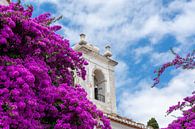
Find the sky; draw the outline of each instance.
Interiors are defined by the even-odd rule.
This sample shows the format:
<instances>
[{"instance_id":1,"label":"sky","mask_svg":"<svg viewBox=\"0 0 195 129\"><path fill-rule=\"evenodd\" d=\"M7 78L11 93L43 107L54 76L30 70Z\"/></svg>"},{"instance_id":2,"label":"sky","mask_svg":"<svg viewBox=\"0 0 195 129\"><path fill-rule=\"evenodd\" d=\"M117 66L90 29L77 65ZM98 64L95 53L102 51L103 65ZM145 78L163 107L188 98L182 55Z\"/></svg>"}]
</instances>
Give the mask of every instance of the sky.
<instances>
[{"instance_id":1,"label":"sky","mask_svg":"<svg viewBox=\"0 0 195 129\"><path fill-rule=\"evenodd\" d=\"M116 67L116 86L117 108L119 114L134 120L134 121L146 124L151 117L155 117L161 128L162 127L166 127L175 117L173 116L181 116L178 112L172 115L166 116L166 112L169 106L176 104L186 96L190 95L194 89L194 82L195 70L184 70L169 68L162 77L159 85L155 88L151 88L152 80L155 76L153 72L154 70L159 68L162 64L167 62L174 58L174 55L170 52L170 48L181 55L184 55L191 51L195 48L195 0L25 0L25 4L29 3L34 5L35 9L33 16L46 12L50 12L53 16L57 17L62 15L64 18L56 23L62 26L62 29L58 33L62 35L69 40L72 46L79 41L79 33L85 33L88 42L99 47L102 53L106 45L110 45L113 54L112 58L119 63Z\"/></svg>"}]
</instances>

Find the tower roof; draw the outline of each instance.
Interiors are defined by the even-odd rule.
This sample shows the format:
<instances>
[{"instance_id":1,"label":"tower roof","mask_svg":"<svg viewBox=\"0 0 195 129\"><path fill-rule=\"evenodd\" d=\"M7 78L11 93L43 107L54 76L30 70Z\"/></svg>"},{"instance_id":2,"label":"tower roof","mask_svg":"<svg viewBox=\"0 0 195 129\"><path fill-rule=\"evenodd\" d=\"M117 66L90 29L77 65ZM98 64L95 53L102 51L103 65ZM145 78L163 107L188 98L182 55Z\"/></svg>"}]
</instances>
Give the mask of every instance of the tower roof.
<instances>
[{"instance_id":1,"label":"tower roof","mask_svg":"<svg viewBox=\"0 0 195 129\"><path fill-rule=\"evenodd\" d=\"M131 127L138 129L146 129L146 126L144 124L140 123L138 123L128 118L120 116L117 114L111 113L113 114L104 113L109 119L114 121L128 126Z\"/></svg>"},{"instance_id":2,"label":"tower roof","mask_svg":"<svg viewBox=\"0 0 195 129\"><path fill-rule=\"evenodd\" d=\"M112 54L110 50L110 46L108 45L105 47L106 49L104 53L105 54L101 54L99 48L96 46L88 43L85 39L86 35L82 33L81 35L80 33L80 41L77 43L76 44L73 49L77 51L83 52L85 54L89 54L93 53L94 55L95 56L100 59L104 60L108 62L112 65L114 66L118 64L118 62L117 62L111 58Z\"/></svg>"}]
</instances>

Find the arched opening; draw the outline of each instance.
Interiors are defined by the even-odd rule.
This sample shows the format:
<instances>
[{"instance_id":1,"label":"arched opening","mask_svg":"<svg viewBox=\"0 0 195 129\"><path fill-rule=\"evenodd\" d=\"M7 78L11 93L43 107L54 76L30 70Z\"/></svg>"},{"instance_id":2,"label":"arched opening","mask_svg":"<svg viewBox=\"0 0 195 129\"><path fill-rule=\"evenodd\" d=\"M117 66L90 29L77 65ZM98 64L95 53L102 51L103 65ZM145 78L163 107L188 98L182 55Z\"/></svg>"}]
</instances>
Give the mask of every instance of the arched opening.
<instances>
[{"instance_id":1,"label":"arched opening","mask_svg":"<svg viewBox=\"0 0 195 129\"><path fill-rule=\"evenodd\" d=\"M105 102L105 86L106 88L105 84L106 80L105 82L105 78L101 70L95 70L94 73L94 97L95 99L100 101Z\"/></svg>"}]
</instances>

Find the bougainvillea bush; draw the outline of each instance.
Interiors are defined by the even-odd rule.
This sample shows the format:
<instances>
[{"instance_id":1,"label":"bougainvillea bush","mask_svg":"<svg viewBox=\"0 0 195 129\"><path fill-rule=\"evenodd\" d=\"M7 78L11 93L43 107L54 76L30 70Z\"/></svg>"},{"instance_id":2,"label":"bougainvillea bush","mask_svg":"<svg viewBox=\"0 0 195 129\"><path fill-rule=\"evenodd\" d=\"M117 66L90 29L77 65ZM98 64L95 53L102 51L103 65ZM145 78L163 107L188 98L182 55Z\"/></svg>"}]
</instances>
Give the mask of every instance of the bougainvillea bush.
<instances>
[{"instance_id":1,"label":"bougainvillea bush","mask_svg":"<svg viewBox=\"0 0 195 129\"><path fill-rule=\"evenodd\" d=\"M108 119L104 116L102 112L98 110L94 104L87 99L87 94L81 86L73 84L73 71L76 71L77 76L85 79L85 66L88 63L82 58L82 54L73 50L69 45L68 40L64 39L59 35L54 32L60 29L60 26L51 26L51 22L55 19L50 17L50 14L46 13L32 19L33 6L29 6L25 8L18 3L10 3L8 6L0 5L0 128L7 129L45 129L49 128L60 129L93 129L94 127L106 129L111 129L110 124Z\"/></svg>"},{"instance_id":2,"label":"bougainvillea bush","mask_svg":"<svg viewBox=\"0 0 195 129\"><path fill-rule=\"evenodd\" d=\"M179 117L171 123L170 123L166 129L195 129L195 92L193 92L192 95L185 98L184 99L182 102L178 102L178 104L170 107L168 111L167 110L167 114L169 114L176 110L181 110L183 114L183 116ZM179 55L172 51L175 55L175 59L172 60L172 61L165 64L158 70L154 72L157 74L157 76L154 80L154 85L152 86L156 86L159 82L160 77L165 70L169 67L174 66L177 68L181 68L190 70L195 68L195 49L193 52L188 54L187 56L183 58Z\"/></svg>"}]
</instances>

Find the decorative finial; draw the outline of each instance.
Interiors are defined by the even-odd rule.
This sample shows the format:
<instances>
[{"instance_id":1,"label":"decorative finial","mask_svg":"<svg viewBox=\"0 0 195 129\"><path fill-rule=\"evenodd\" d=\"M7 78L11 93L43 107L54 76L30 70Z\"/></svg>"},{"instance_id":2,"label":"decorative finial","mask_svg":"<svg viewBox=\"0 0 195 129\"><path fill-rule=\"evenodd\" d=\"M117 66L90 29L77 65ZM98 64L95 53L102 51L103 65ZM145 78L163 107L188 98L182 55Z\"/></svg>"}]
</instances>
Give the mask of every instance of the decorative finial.
<instances>
[{"instance_id":1,"label":"decorative finial","mask_svg":"<svg viewBox=\"0 0 195 129\"><path fill-rule=\"evenodd\" d=\"M111 48L108 44L105 48L104 56L107 57L111 57L112 55L112 53L110 49Z\"/></svg>"},{"instance_id":2,"label":"decorative finial","mask_svg":"<svg viewBox=\"0 0 195 129\"><path fill-rule=\"evenodd\" d=\"M83 40L85 40L86 35L82 33L80 35L80 39Z\"/></svg>"},{"instance_id":3,"label":"decorative finial","mask_svg":"<svg viewBox=\"0 0 195 129\"><path fill-rule=\"evenodd\" d=\"M86 45L87 43L85 40L86 35L82 33L80 35L80 40L79 45Z\"/></svg>"}]
</instances>

